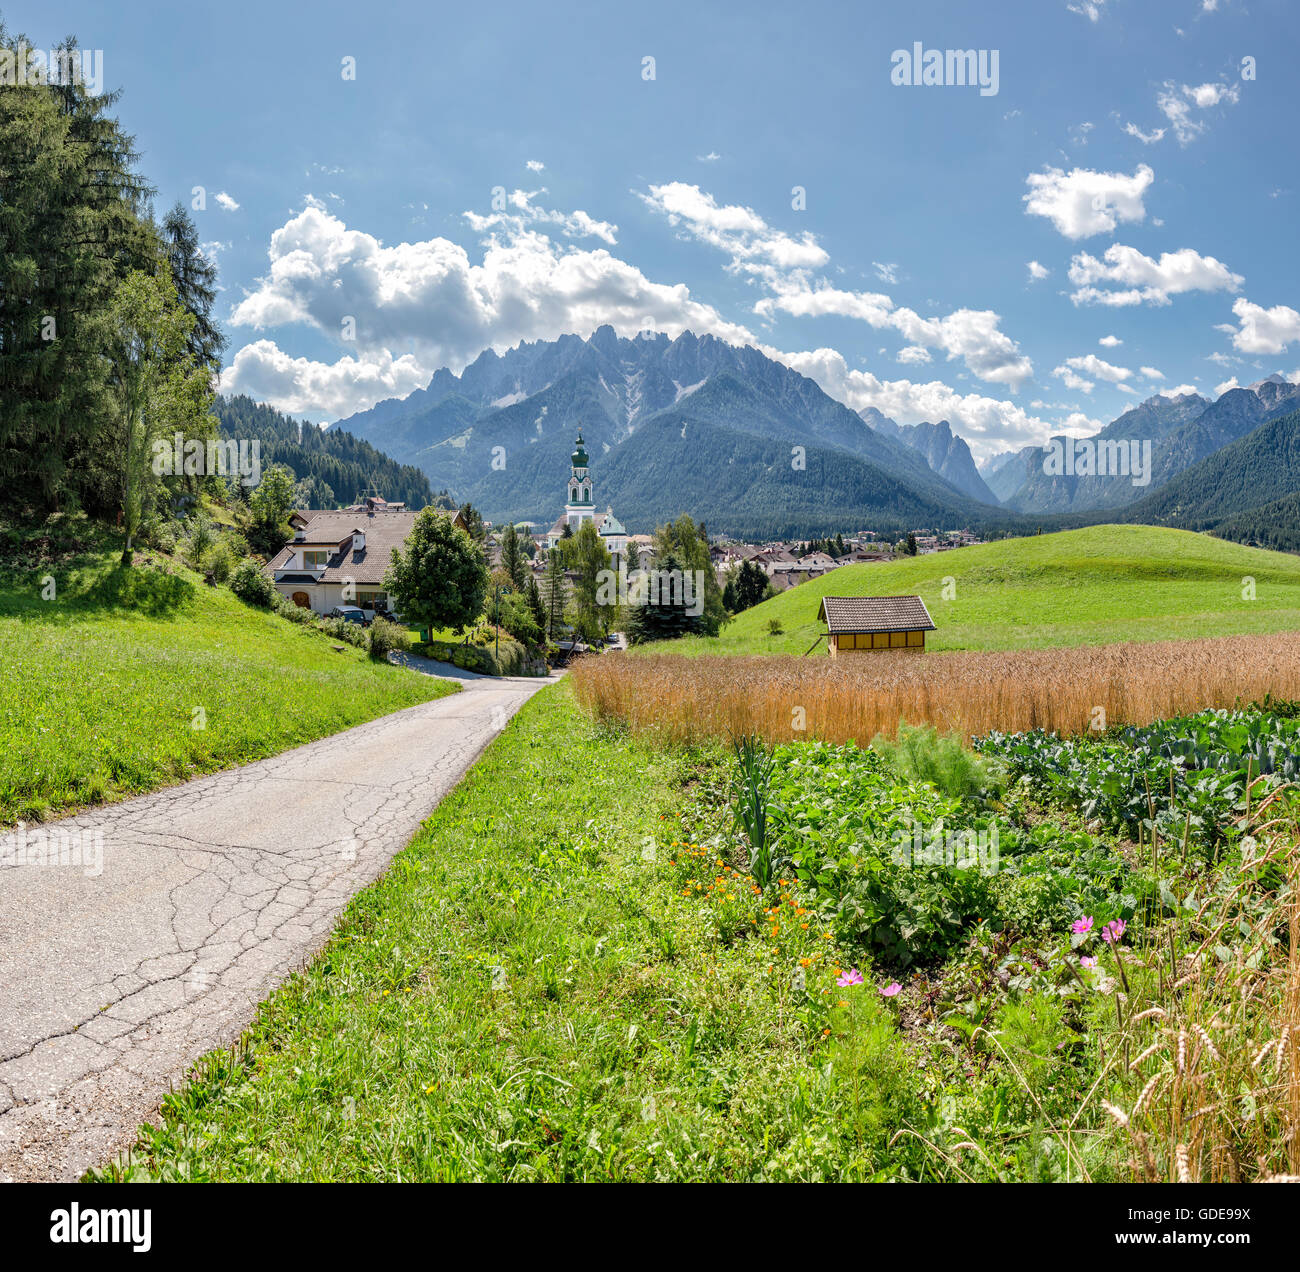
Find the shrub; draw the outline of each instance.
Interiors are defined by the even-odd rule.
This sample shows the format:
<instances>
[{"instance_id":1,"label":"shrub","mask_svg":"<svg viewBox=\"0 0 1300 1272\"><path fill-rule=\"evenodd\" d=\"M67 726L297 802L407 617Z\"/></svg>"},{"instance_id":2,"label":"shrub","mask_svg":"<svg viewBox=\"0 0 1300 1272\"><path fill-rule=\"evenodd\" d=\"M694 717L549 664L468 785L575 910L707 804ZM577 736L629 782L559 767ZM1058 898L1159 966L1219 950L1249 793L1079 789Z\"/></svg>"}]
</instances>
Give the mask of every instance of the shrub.
<instances>
[{"instance_id":1,"label":"shrub","mask_svg":"<svg viewBox=\"0 0 1300 1272\"><path fill-rule=\"evenodd\" d=\"M219 539L209 551L202 564L205 569L212 574L214 580L218 583L224 583L229 579L234 565L234 559L224 539Z\"/></svg>"},{"instance_id":2,"label":"shrub","mask_svg":"<svg viewBox=\"0 0 1300 1272\"><path fill-rule=\"evenodd\" d=\"M319 619L319 626L327 634L333 638L353 645L360 648L365 648L367 644L367 632L360 624L350 622L342 618L327 618Z\"/></svg>"},{"instance_id":3,"label":"shrub","mask_svg":"<svg viewBox=\"0 0 1300 1272\"><path fill-rule=\"evenodd\" d=\"M783 627L780 619L774 618L768 620L768 626L769 634L773 636L779 635L783 633Z\"/></svg>"},{"instance_id":4,"label":"shrub","mask_svg":"<svg viewBox=\"0 0 1300 1272\"><path fill-rule=\"evenodd\" d=\"M381 616L376 616L368 632L368 650L371 658L378 660L386 660L389 653L395 650L405 650L407 643L405 629Z\"/></svg>"},{"instance_id":5,"label":"shrub","mask_svg":"<svg viewBox=\"0 0 1300 1272\"><path fill-rule=\"evenodd\" d=\"M278 594L271 580L256 561L244 560L234 569L230 576L229 585L232 592L246 603L263 608L271 608L275 603Z\"/></svg>"},{"instance_id":6,"label":"shrub","mask_svg":"<svg viewBox=\"0 0 1300 1272\"><path fill-rule=\"evenodd\" d=\"M882 734L873 739L872 746L900 776L913 781L928 781L949 796L971 798L986 794L1000 786L1001 775L998 767L967 750L957 735L940 735L933 726L910 726L900 723L896 739L890 740Z\"/></svg>"}]
</instances>

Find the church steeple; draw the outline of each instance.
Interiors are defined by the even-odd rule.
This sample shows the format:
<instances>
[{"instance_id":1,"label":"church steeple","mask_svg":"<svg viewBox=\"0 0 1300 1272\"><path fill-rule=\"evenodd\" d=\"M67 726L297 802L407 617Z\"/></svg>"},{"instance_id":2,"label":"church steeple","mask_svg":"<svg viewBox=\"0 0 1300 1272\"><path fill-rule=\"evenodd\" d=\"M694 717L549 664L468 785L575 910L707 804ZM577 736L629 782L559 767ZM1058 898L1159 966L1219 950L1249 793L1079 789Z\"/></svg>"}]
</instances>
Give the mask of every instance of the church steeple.
<instances>
[{"instance_id":1,"label":"church steeple","mask_svg":"<svg viewBox=\"0 0 1300 1272\"><path fill-rule=\"evenodd\" d=\"M571 456L571 473L568 483L568 498L566 508L566 515L571 525L579 524L585 517L589 518L594 510L592 496L592 483L589 473L588 458L580 429L577 435L575 449Z\"/></svg>"}]
</instances>

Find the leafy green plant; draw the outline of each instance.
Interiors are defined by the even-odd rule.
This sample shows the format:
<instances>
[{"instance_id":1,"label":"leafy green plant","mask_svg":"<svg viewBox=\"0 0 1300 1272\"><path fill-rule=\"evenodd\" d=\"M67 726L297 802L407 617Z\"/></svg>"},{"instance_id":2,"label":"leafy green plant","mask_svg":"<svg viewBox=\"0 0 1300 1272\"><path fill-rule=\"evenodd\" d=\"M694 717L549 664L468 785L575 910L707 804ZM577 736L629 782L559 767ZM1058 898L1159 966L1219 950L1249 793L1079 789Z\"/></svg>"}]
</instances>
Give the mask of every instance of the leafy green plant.
<instances>
[{"instance_id":1,"label":"leafy green plant","mask_svg":"<svg viewBox=\"0 0 1300 1272\"><path fill-rule=\"evenodd\" d=\"M371 658L378 660L386 660L389 653L396 650L405 649L407 643L405 629L387 619L377 615L368 630L368 650Z\"/></svg>"},{"instance_id":2,"label":"leafy green plant","mask_svg":"<svg viewBox=\"0 0 1300 1272\"><path fill-rule=\"evenodd\" d=\"M732 786L733 829L743 832L749 855L749 870L759 888L766 890L774 878L780 862L773 854L769 820L770 785L775 758L757 735L746 735L733 741L736 765Z\"/></svg>"},{"instance_id":3,"label":"leafy green plant","mask_svg":"<svg viewBox=\"0 0 1300 1272\"><path fill-rule=\"evenodd\" d=\"M913 781L929 782L948 795L969 799L995 792L1003 781L1000 766L985 760L964 747L960 738L955 735L940 735L932 725L911 726L900 722L896 737L891 740L882 734L873 739L872 746L899 775Z\"/></svg>"},{"instance_id":4,"label":"leafy green plant","mask_svg":"<svg viewBox=\"0 0 1300 1272\"><path fill-rule=\"evenodd\" d=\"M263 608L272 608L278 594L272 582L257 562L250 559L241 562L231 573L229 585L232 592L246 603Z\"/></svg>"}]
</instances>

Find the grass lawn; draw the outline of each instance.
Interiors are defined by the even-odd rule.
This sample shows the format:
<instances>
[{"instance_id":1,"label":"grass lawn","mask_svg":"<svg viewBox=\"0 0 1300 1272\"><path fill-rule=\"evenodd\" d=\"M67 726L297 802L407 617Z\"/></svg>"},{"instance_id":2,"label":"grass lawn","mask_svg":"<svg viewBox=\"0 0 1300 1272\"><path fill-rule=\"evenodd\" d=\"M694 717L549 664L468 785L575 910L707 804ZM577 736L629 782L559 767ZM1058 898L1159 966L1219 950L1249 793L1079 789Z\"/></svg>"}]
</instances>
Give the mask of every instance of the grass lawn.
<instances>
[{"instance_id":1,"label":"grass lawn","mask_svg":"<svg viewBox=\"0 0 1300 1272\"><path fill-rule=\"evenodd\" d=\"M204 773L253 761L452 691L450 684L372 660L350 644L337 653L326 635L245 605L225 588L205 586L200 577L160 556L154 565L122 569L115 552L88 547L67 557L42 563L35 548L0 576L0 824L43 818L85 804L120 799ZM42 599L43 578L54 579L54 598Z\"/></svg>"},{"instance_id":2,"label":"grass lawn","mask_svg":"<svg viewBox=\"0 0 1300 1272\"><path fill-rule=\"evenodd\" d=\"M239 1046L204 1058L191 1082L164 1101L162 1129L147 1128L131 1160L100 1178L431 1180L676 1179L866 1177L916 1157L907 1147L891 1154L885 1146L885 1091L901 1080L905 1062L877 996L866 997L858 1046L872 1073L862 1084L864 1134L849 1128L846 1085L834 1080L834 1055L823 1050L814 1069L808 1059L822 1032L821 1003L790 987L791 951L721 928L671 864L685 786L714 776L717 755L663 751L594 730L562 684L535 695L377 884L355 897L322 955L268 1000ZM831 953L822 936L790 923L790 934L826 964ZM728 874L728 906L761 905L741 876Z\"/></svg>"},{"instance_id":3,"label":"grass lawn","mask_svg":"<svg viewBox=\"0 0 1300 1272\"><path fill-rule=\"evenodd\" d=\"M1245 547L1187 531L1141 526L1111 525L987 544L877 565L851 565L800 585L737 616L717 638L691 638L641 647L646 650L691 654L805 653L820 633L824 636L814 653L825 656L824 628L817 617L822 596L921 594L939 630L927 635L927 649L970 650L1052 647L1294 630L1300 626L1300 557ZM1254 579L1255 599L1242 598L1246 578ZM783 633L772 636L768 624L778 619Z\"/></svg>"}]
</instances>

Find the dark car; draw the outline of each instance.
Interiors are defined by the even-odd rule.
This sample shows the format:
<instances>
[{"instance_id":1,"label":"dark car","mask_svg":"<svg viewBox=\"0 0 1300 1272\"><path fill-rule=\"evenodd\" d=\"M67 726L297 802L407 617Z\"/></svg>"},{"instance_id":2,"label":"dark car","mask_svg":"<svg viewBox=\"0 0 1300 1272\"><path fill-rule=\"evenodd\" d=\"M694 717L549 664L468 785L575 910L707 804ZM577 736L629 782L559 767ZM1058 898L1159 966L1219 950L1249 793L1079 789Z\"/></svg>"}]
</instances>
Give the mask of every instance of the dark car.
<instances>
[{"instance_id":1,"label":"dark car","mask_svg":"<svg viewBox=\"0 0 1300 1272\"><path fill-rule=\"evenodd\" d=\"M355 623L364 627L369 625L369 621L361 608L349 605L335 606L326 617L341 618L350 623Z\"/></svg>"}]
</instances>

